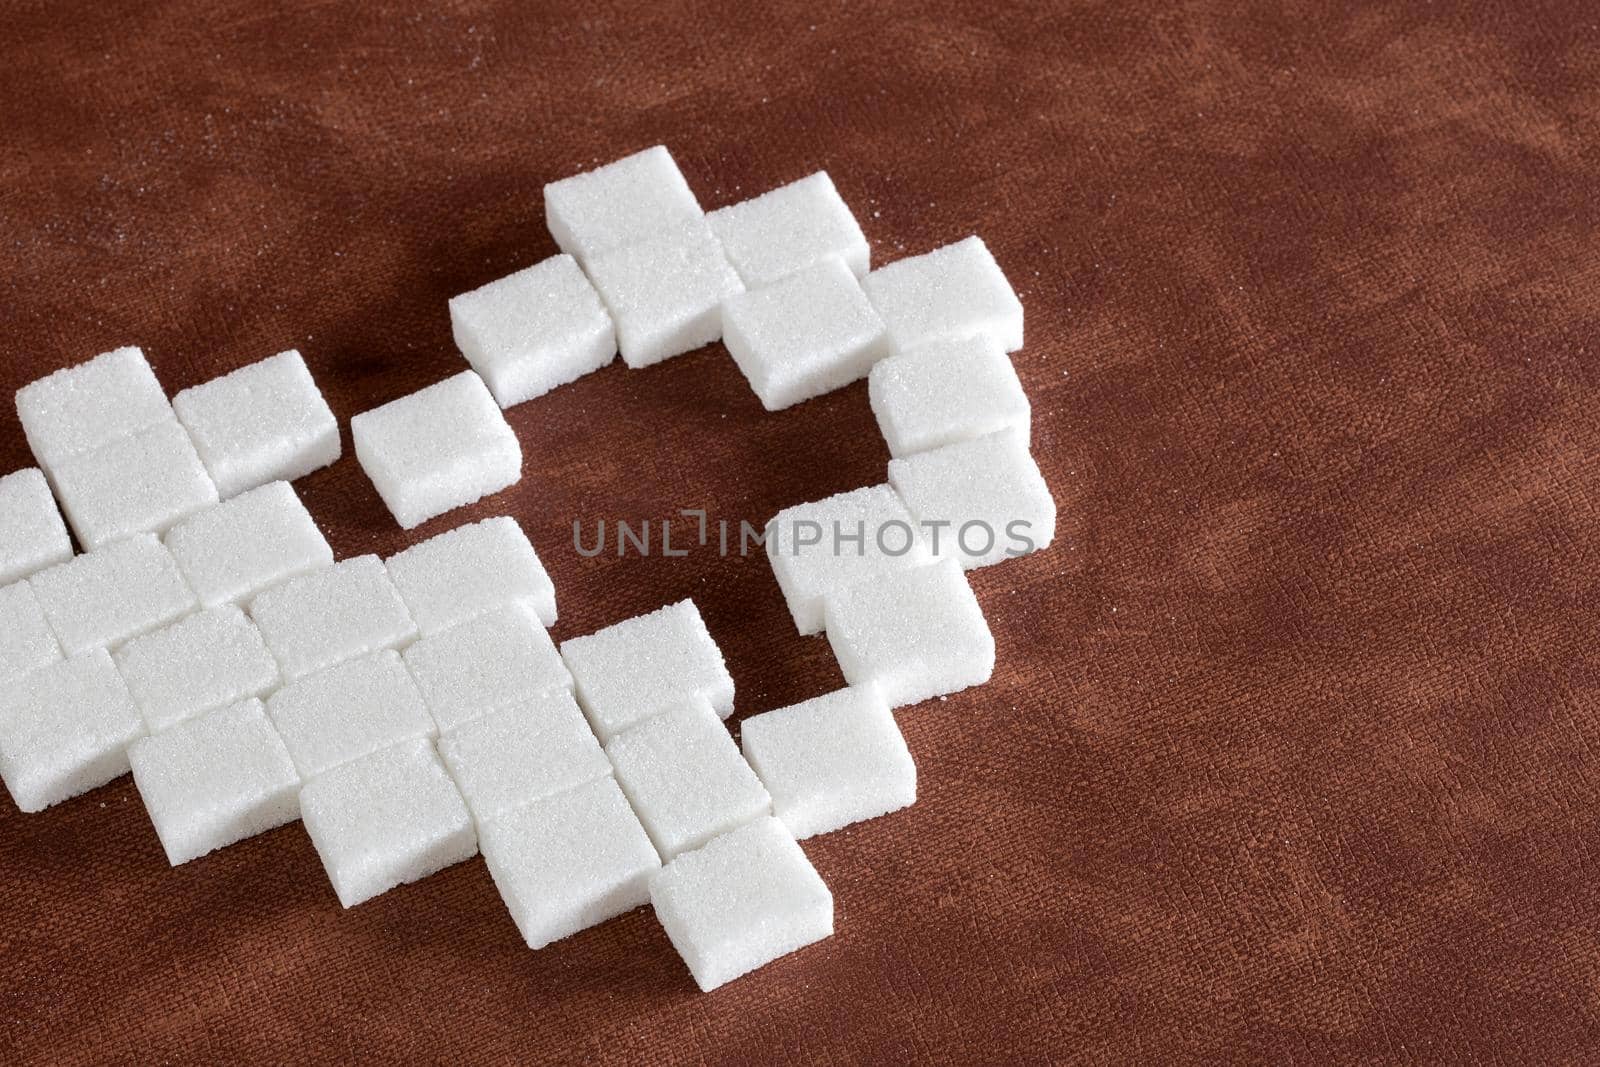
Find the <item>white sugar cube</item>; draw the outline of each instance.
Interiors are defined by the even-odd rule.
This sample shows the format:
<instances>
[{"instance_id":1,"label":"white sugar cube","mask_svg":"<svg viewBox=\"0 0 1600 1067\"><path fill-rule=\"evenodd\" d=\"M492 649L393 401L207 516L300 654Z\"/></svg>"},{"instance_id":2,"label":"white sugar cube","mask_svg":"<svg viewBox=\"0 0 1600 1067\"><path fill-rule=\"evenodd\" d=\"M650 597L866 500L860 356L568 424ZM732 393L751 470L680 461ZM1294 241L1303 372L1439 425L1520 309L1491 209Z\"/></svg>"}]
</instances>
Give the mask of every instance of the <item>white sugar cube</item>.
<instances>
[{"instance_id":1,"label":"white sugar cube","mask_svg":"<svg viewBox=\"0 0 1600 1067\"><path fill-rule=\"evenodd\" d=\"M482 379L470 370L355 417L350 423L357 458L401 528L410 529L435 516L473 502L516 483L521 477L522 452L516 437Z\"/></svg>"},{"instance_id":2,"label":"white sugar cube","mask_svg":"<svg viewBox=\"0 0 1600 1067\"><path fill-rule=\"evenodd\" d=\"M948 444L1001 432L1011 432L1026 448L1030 435L1031 408L1011 360L987 334L977 334L960 340L931 342L877 363L869 374L869 401L892 457L902 457Z\"/></svg>"},{"instance_id":3,"label":"white sugar cube","mask_svg":"<svg viewBox=\"0 0 1600 1067\"><path fill-rule=\"evenodd\" d=\"M438 748L480 828L527 804L611 774L611 766L569 692L563 689L510 706L454 729L440 738Z\"/></svg>"},{"instance_id":4,"label":"white sugar cube","mask_svg":"<svg viewBox=\"0 0 1600 1067\"><path fill-rule=\"evenodd\" d=\"M593 287L571 255L558 255L449 300L449 308L454 340L471 366L484 379L502 409L520 404L609 364L618 352L611 318Z\"/></svg>"},{"instance_id":5,"label":"white sugar cube","mask_svg":"<svg viewBox=\"0 0 1600 1067\"><path fill-rule=\"evenodd\" d=\"M657 145L595 169L547 184L543 189L547 225L558 246L586 266L597 254L636 242L671 226L703 217L700 206L666 147Z\"/></svg>"},{"instance_id":6,"label":"white sugar cube","mask_svg":"<svg viewBox=\"0 0 1600 1067\"><path fill-rule=\"evenodd\" d=\"M298 350L289 350L177 394L173 401L174 411L193 439L194 444L222 499L274 481L293 481L335 462L341 454L338 424Z\"/></svg>"},{"instance_id":7,"label":"white sugar cube","mask_svg":"<svg viewBox=\"0 0 1600 1067\"><path fill-rule=\"evenodd\" d=\"M1036 462L1013 433L1003 432L892 460L888 466L888 479L917 518L936 556L955 559L966 569L990 565L1047 547L1055 537L1056 505Z\"/></svg>"},{"instance_id":8,"label":"white sugar cube","mask_svg":"<svg viewBox=\"0 0 1600 1067\"><path fill-rule=\"evenodd\" d=\"M608 741L605 750L618 781L662 857L668 859L771 811L771 798L737 748L723 723L704 702L694 702L644 721Z\"/></svg>"},{"instance_id":9,"label":"white sugar cube","mask_svg":"<svg viewBox=\"0 0 1600 1067\"><path fill-rule=\"evenodd\" d=\"M554 585L523 530L514 518L501 516L453 529L398 553L386 561L391 577L425 637L515 602L530 606L544 627L554 626L557 616Z\"/></svg>"},{"instance_id":10,"label":"white sugar cube","mask_svg":"<svg viewBox=\"0 0 1600 1067\"><path fill-rule=\"evenodd\" d=\"M32 588L25 582L19 581L0 588L0 686L4 686L30 672L58 661L62 658L59 642L50 628Z\"/></svg>"},{"instance_id":11,"label":"white sugar cube","mask_svg":"<svg viewBox=\"0 0 1600 1067\"><path fill-rule=\"evenodd\" d=\"M45 471L53 476L55 466L73 456L88 452L173 417L171 405L139 347L125 347L102 354L82 364L64 369L24 386L16 395L16 408L30 448Z\"/></svg>"},{"instance_id":12,"label":"white sugar cube","mask_svg":"<svg viewBox=\"0 0 1600 1067\"><path fill-rule=\"evenodd\" d=\"M862 230L825 171L818 172L745 201L710 212L705 216L746 287L764 287L831 257L842 260L856 277L868 273L871 252Z\"/></svg>"},{"instance_id":13,"label":"white sugar cube","mask_svg":"<svg viewBox=\"0 0 1600 1067\"><path fill-rule=\"evenodd\" d=\"M127 753L134 779L171 866L175 866L298 818L300 779L283 744L269 722L259 699L249 699L188 720L162 733L134 741Z\"/></svg>"},{"instance_id":14,"label":"white sugar cube","mask_svg":"<svg viewBox=\"0 0 1600 1067\"><path fill-rule=\"evenodd\" d=\"M9 584L49 566L66 561L72 554L71 542L47 481L39 468L28 468L0 477L0 585Z\"/></svg>"},{"instance_id":15,"label":"white sugar cube","mask_svg":"<svg viewBox=\"0 0 1600 1067\"><path fill-rule=\"evenodd\" d=\"M0 689L0 774L20 811L32 813L101 785L129 770L126 747L144 733L144 724L108 652L102 649L45 666Z\"/></svg>"},{"instance_id":16,"label":"white sugar cube","mask_svg":"<svg viewBox=\"0 0 1600 1067\"><path fill-rule=\"evenodd\" d=\"M370 652L401 646L416 637L416 627L378 556L368 555L345 560L325 569L307 574L263 592L252 601L249 611L278 662L286 682Z\"/></svg>"},{"instance_id":17,"label":"white sugar cube","mask_svg":"<svg viewBox=\"0 0 1600 1067\"><path fill-rule=\"evenodd\" d=\"M693 601L686 599L649 613L620 622L594 633L562 642L560 654L574 677L576 695L593 729L603 742L632 725L661 712L698 699L706 700L723 719L733 711L734 682Z\"/></svg>"},{"instance_id":18,"label":"white sugar cube","mask_svg":"<svg viewBox=\"0 0 1600 1067\"><path fill-rule=\"evenodd\" d=\"M660 859L613 779L603 776L568 791L543 798L482 829L481 848L493 880L526 943L535 950L648 902L650 877L660 868Z\"/></svg>"},{"instance_id":19,"label":"white sugar cube","mask_svg":"<svg viewBox=\"0 0 1600 1067\"><path fill-rule=\"evenodd\" d=\"M891 707L900 707L989 681L995 663L995 644L978 602L958 565L949 559L914 569L895 572L848 587L825 598L827 639L850 686L874 686Z\"/></svg>"},{"instance_id":20,"label":"white sugar cube","mask_svg":"<svg viewBox=\"0 0 1600 1067\"><path fill-rule=\"evenodd\" d=\"M268 693L279 685L279 669L256 627L236 606L226 605L189 616L170 626L129 640L113 657L152 735L197 715Z\"/></svg>"},{"instance_id":21,"label":"white sugar cube","mask_svg":"<svg viewBox=\"0 0 1600 1067\"><path fill-rule=\"evenodd\" d=\"M300 793L301 818L343 907L352 907L401 884L417 880L453 864L471 858L478 849L472 817L429 740L418 740L392 746L334 768L307 782Z\"/></svg>"},{"instance_id":22,"label":"white sugar cube","mask_svg":"<svg viewBox=\"0 0 1600 1067\"><path fill-rule=\"evenodd\" d=\"M512 605L416 642L402 656L421 690L441 733L501 708L559 690L571 690L572 677L547 632L524 606Z\"/></svg>"},{"instance_id":23,"label":"white sugar cube","mask_svg":"<svg viewBox=\"0 0 1600 1067\"><path fill-rule=\"evenodd\" d=\"M1023 306L980 237L973 236L922 255L903 259L874 270L862 282L867 295L884 320L895 352L903 352L930 341L954 340L980 333L988 335L1009 353L1023 347Z\"/></svg>"},{"instance_id":24,"label":"white sugar cube","mask_svg":"<svg viewBox=\"0 0 1600 1067\"><path fill-rule=\"evenodd\" d=\"M197 605L171 554L152 533L120 541L35 574L28 581L64 651L69 657L96 648L112 648L131 638L162 627L193 611Z\"/></svg>"},{"instance_id":25,"label":"white sugar cube","mask_svg":"<svg viewBox=\"0 0 1600 1067\"><path fill-rule=\"evenodd\" d=\"M890 486L880 485L854 490L782 510L766 525L768 560L800 634L819 634L824 626L823 597L830 592L896 570L919 566L933 559L910 512Z\"/></svg>"},{"instance_id":26,"label":"white sugar cube","mask_svg":"<svg viewBox=\"0 0 1600 1067\"><path fill-rule=\"evenodd\" d=\"M84 549L93 549L132 535L146 532L163 533L182 519L218 502L218 495L185 430L175 421L166 421L92 451L61 460L52 471L53 481L68 521Z\"/></svg>"},{"instance_id":27,"label":"white sugar cube","mask_svg":"<svg viewBox=\"0 0 1600 1067\"><path fill-rule=\"evenodd\" d=\"M831 936L833 929L833 901L831 893L792 835L777 819L768 817L719 837L700 849L677 856L651 879L650 896L657 918L702 991L708 991L809 944Z\"/></svg>"},{"instance_id":28,"label":"white sugar cube","mask_svg":"<svg viewBox=\"0 0 1600 1067\"><path fill-rule=\"evenodd\" d=\"M433 737L437 730L418 687L396 652L386 648L292 681L267 699L267 711L301 776L307 781L339 765L402 742Z\"/></svg>"},{"instance_id":29,"label":"white sugar cube","mask_svg":"<svg viewBox=\"0 0 1600 1067\"><path fill-rule=\"evenodd\" d=\"M167 533L163 540L204 608L229 603L245 604L261 591L294 577L330 566L334 561L332 549L292 487L281 480L253 489L186 519Z\"/></svg>"},{"instance_id":30,"label":"white sugar cube","mask_svg":"<svg viewBox=\"0 0 1600 1067\"><path fill-rule=\"evenodd\" d=\"M847 687L816 698L747 718L741 725L742 752L772 796L774 813L798 839L825 833L908 806L916 800L916 767L887 702L872 688Z\"/></svg>"},{"instance_id":31,"label":"white sugar cube","mask_svg":"<svg viewBox=\"0 0 1600 1067\"><path fill-rule=\"evenodd\" d=\"M700 220L662 232L642 241L597 255L585 265L612 317L622 358L629 367L641 368L716 341L722 334L721 302L744 289L705 221Z\"/></svg>"},{"instance_id":32,"label":"white sugar cube","mask_svg":"<svg viewBox=\"0 0 1600 1067\"><path fill-rule=\"evenodd\" d=\"M867 300L857 280L842 260L829 258L763 288L732 296L722 304L722 333L725 346L767 410L779 410L861 379L889 351L883 322Z\"/></svg>"}]
</instances>

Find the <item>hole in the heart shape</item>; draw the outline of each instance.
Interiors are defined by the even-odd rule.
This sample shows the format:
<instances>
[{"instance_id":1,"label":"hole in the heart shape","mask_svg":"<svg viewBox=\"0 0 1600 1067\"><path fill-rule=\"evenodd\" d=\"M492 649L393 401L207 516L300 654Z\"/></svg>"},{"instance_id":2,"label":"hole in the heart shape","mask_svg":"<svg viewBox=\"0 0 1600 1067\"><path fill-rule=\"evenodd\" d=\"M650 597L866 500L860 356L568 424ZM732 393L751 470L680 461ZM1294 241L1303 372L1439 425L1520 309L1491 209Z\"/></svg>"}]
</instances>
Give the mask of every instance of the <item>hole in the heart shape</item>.
<instances>
[{"instance_id":1,"label":"hole in the heart shape","mask_svg":"<svg viewBox=\"0 0 1600 1067\"><path fill-rule=\"evenodd\" d=\"M764 410L722 346L718 343L639 371L619 363L505 412L526 452L522 483L473 507L473 512L513 514L523 523L556 583L560 607L559 638L583 634L685 597L695 599L738 684L737 717L803 700L844 682L825 639L799 637L761 546L740 555L740 522L760 530L781 508L883 480L887 454L868 406L864 381L774 414ZM619 556L617 522L637 533L649 522L648 555L629 542ZM579 553L574 540L575 521L586 552L593 550L600 522L605 526L603 551L589 558ZM709 543L698 544L698 520L680 515L681 509L704 509ZM671 522L671 544L683 557L661 553L662 520ZM729 524L728 555L721 555L718 523ZM464 521L458 514L435 520L441 529Z\"/></svg>"}]
</instances>

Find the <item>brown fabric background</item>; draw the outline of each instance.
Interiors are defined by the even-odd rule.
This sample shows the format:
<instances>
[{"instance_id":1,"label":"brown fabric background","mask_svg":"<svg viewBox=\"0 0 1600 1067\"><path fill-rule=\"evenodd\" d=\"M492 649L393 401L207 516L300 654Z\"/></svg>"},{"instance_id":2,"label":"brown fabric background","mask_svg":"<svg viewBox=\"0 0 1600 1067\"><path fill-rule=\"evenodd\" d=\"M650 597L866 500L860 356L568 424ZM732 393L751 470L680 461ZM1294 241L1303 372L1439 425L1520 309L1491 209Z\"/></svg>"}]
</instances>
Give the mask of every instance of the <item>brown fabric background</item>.
<instances>
[{"instance_id":1,"label":"brown fabric background","mask_svg":"<svg viewBox=\"0 0 1600 1067\"><path fill-rule=\"evenodd\" d=\"M8 4L0 22L0 390L119 344L141 343L173 392L292 345L302 349L341 420L457 370L446 298L555 251L542 223L541 183L656 142L668 143L708 208L828 168L884 262L979 232L1024 298L1028 345L1015 359L1035 407L1035 450L1063 510L1058 543L1049 552L972 575L1001 650L992 684L900 715L922 779L913 809L808 843L837 900L837 936L708 996L699 994L647 909L537 953L526 951L478 859L344 913L297 824L169 870L129 778L35 817L0 802L0 1058L10 1063L304 1059L749 1061L1592 1060L1600 1053L1596 782L1597 379L1600 48L1592 4L1107 3L1015 8L975 4L457 4L444 9L314 3ZM782 506L881 480L886 459L861 384L780 414L765 415L721 347L642 371L617 365L509 413L527 454L517 488L403 536L350 457L299 486L339 553L386 552L465 520L510 511L528 528L557 582L564 638L689 594L728 654L743 716L839 685L825 640L796 637L764 559L580 559L570 547L573 518L659 519L687 506L760 523ZM0 470L30 463L19 426L0 419Z\"/></svg>"}]
</instances>

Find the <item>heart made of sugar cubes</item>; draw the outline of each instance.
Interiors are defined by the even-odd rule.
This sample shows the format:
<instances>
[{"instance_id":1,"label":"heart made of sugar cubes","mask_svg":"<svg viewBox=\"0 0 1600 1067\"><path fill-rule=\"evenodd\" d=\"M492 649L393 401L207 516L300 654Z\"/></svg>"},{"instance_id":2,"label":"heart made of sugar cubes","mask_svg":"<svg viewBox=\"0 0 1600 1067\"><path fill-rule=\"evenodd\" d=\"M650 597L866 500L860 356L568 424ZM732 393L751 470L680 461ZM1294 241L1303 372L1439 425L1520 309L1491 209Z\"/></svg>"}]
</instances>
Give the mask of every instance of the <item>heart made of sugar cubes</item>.
<instances>
[{"instance_id":1,"label":"heart made of sugar cubes","mask_svg":"<svg viewBox=\"0 0 1600 1067\"><path fill-rule=\"evenodd\" d=\"M510 516L460 526L383 560L369 555L339 561L289 483L340 458L339 427L298 352L285 352L168 399L139 349L121 348L23 387L16 410L39 467L0 478L0 772L20 809L34 812L131 771L169 861L175 865L299 817L346 908L480 852L522 936L535 949L648 902L701 988L708 990L833 932L832 894L796 841L907 807L916 799L916 769L892 711L988 681L996 645L964 572L1049 545L1056 506L1030 452L1030 407L1008 353L1022 347L1022 304L977 236L869 272L869 244L826 172L706 214L664 146L545 186L546 221L562 253L449 301L453 336L471 368L352 419L355 455L393 516L406 529L517 483L523 456L502 412L621 358L636 370L720 339L766 409L778 410L862 379L891 455L886 482L785 509L764 530L770 563L800 635L826 633L848 687L742 720L742 753L722 722L734 711L734 682L693 601L681 601L555 646L556 591L527 536ZM57 502L85 552L74 557Z\"/></svg>"}]
</instances>

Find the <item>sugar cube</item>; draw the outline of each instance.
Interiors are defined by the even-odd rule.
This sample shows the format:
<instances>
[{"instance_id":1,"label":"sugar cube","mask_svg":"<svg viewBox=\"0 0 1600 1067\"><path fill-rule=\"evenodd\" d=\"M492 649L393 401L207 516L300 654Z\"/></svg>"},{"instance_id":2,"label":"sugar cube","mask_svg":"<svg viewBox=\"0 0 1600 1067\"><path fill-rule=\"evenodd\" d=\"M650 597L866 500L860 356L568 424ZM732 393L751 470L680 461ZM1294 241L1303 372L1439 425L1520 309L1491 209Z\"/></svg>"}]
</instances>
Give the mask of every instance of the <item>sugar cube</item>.
<instances>
[{"instance_id":1,"label":"sugar cube","mask_svg":"<svg viewBox=\"0 0 1600 1067\"><path fill-rule=\"evenodd\" d=\"M84 549L93 549L135 534L149 532L160 534L184 518L218 502L217 492L182 425L169 420L104 446L60 461L53 469L53 480L67 518Z\"/></svg>"},{"instance_id":2,"label":"sugar cube","mask_svg":"<svg viewBox=\"0 0 1600 1067\"><path fill-rule=\"evenodd\" d=\"M113 657L152 735L197 715L268 693L279 685L279 669L256 627L236 606L226 605L189 616L163 629L131 639Z\"/></svg>"},{"instance_id":3,"label":"sugar cube","mask_svg":"<svg viewBox=\"0 0 1600 1067\"><path fill-rule=\"evenodd\" d=\"M612 321L594 288L573 257L563 253L449 300L454 340L471 366L485 381L501 408L520 404L609 364L618 353Z\"/></svg>"},{"instance_id":4,"label":"sugar cube","mask_svg":"<svg viewBox=\"0 0 1600 1067\"><path fill-rule=\"evenodd\" d=\"M337 766L401 742L432 737L437 731L418 687L396 652L385 648L292 681L267 699L267 711L301 776L307 781Z\"/></svg>"},{"instance_id":5,"label":"sugar cube","mask_svg":"<svg viewBox=\"0 0 1600 1067\"><path fill-rule=\"evenodd\" d=\"M849 685L874 687L892 707L912 704L989 681L995 661L995 644L979 605L958 565L945 559L919 568L893 572L829 594L825 600L827 637Z\"/></svg>"},{"instance_id":6,"label":"sugar cube","mask_svg":"<svg viewBox=\"0 0 1600 1067\"><path fill-rule=\"evenodd\" d=\"M617 780L663 859L697 847L717 835L771 812L771 798L714 712L702 701L695 701L640 723L607 742L605 750Z\"/></svg>"},{"instance_id":7,"label":"sugar cube","mask_svg":"<svg viewBox=\"0 0 1600 1067\"><path fill-rule=\"evenodd\" d=\"M767 410L778 410L866 377L873 364L887 354L887 340L882 320L867 301L856 278L841 259L826 259L761 289L751 290L728 298L722 305L722 336L727 349Z\"/></svg>"},{"instance_id":8,"label":"sugar cube","mask_svg":"<svg viewBox=\"0 0 1600 1067\"><path fill-rule=\"evenodd\" d=\"M403 645L416 637L416 627L381 562L374 554L344 560L322 570L307 574L261 593L251 603L250 612L279 665L286 682L370 652Z\"/></svg>"},{"instance_id":9,"label":"sugar cube","mask_svg":"<svg viewBox=\"0 0 1600 1067\"><path fill-rule=\"evenodd\" d=\"M195 717L159 734L134 741L127 753L136 785L171 865L175 866L298 818L300 779L283 744L269 722L259 700L253 698Z\"/></svg>"},{"instance_id":10,"label":"sugar cube","mask_svg":"<svg viewBox=\"0 0 1600 1067\"><path fill-rule=\"evenodd\" d=\"M245 604L260 592L289 579L333 565L334 556L328 543L292 487L281 480L248 491L184 520L167 533L163 540L204 608L229 603Z\"/></svg>"},{"instance_id":11,"label":"sugar cube","mask_svg":"<svg viewBox=\"0 0 1600 1067\"><path fill-rule=\"evenodd\" d=\"M868 273L871 252L862 230L825 171L820 171L755 197L708 213L707 220L725 249L730 262L750 289L766 286L828 258L840 258L857 277Z\"/></svg>"},{"instance_id":12,"label":"sugar cube","mask_svg":"<svg viewBox=\"0 0 1600 1067\"><path fill-rule=\"evenodd\" d=\"M0 477L0 585L9 584L49 566L66 561L72 554L71 542L47 481L39 468L28 468Z\"/></svg>"},{"instance_id":13,"label":"sugar cube","mask_svg":"<svg viewBox=\"0 0 1600 1067\"><path fill-rule=\"evenodd\" d=\"M435 752L431 741L417 740L395 745L340 765L306 782L300 793L301 818L343 907L349 908L401 884L417 880L453 864L470 858L478 851L473 821L458 791Z\"/></svg>"},{"instance_id":14,"label":"sugar cube","mask_svg":"<svg viewBox=\"0 0 1600 1067\"><path fill-rule=\"evenodd\" d=\"M1019 300L983 241L973 236L922 255L903 259L871 271L862 282L867 295L885 322L894 351L901 352L931 341L960 339L978 333L987 334L1007 352L1018 350L1023 345L1023 309Z\"/></svg>"},{"instance_id":15,"label":"sugar cube","mask_svg":"<svg viewBox=\"0 0 1600 1067\"><path fill-rule=\"evenodd\" d=\"M55 466L73 456L82 454L172 418L171 404L139 347L124 347L102 354L82 364L57 371L22 388L16 395L16 408L30 448L47 474L53 475Z\"/></svg>"},{"instance_id":16,"label":"sugar cube","mask_svg":"<svg viewBox=\"0 0 1600 1067\"><path fill-rule=\"evenodd\" d=\"M561 689L500 710L460 726L441 737L437 747L480 828L529 803L611 774L611 766L568 690Z\"/></svg>"},{"instance_id":17,"label":"sugar cube","mask_svg":"<svg viewBox=\"0 0 1600 1067\"><path fill-rule=\"evenodd\" d=\"M554 585L523 530L514 518L503 515L453 529L398 553L387 561L390 575L425 637L512 603L529 605L544 626L554 626L557 616Z\"/></svg>"},{"instance_id":18,"label":"sugar cube","mask_svg":"<svg viewBox=\"0 0 1600 1067\"><path fill-rule=\"evenodd\" d=\"M523 605L512 605L416 642L403 653L403 660L417 682L441 733L501 708L572 686L572 677L547 632Z\"/></svg>"},{"instance_id":19,"label":"sugar cube","mask_svg":"<svg viewBox=\"0 0 1600 1067\"><path fill-rule=\"evenodd\" d=\"M645 367L718 340L722 330L720 303L744 289L717 241L703 219L656 234L646 240L598 254L586 263L591 278L612 316L622 357L629 368Z\"/></svg>"},{"instance_id":20,"label":"sugar cube","mask_svg":"<svg viewBox=\"0 0 1600 1067\"><path fill-rule=\"evenodd\" d=\"M936 556L955 559L966 569L985 566L1047 547L1054 538L1057 508L1038 466L1015 434L1002 432L889 461L887 478L917 518Z\"/></svg>"},{"instance_id":21,"label":"sugar cube","mask_svg":"<svg viewBox=\"0 0 1600 1067\"><path fill-rule=\"evenodd\" d=\"M1012 362L995 341L984 333L960 339L930 342L875 364L869 375L869 401L892 457L902 457L948 444L1000 432L1012 432L1026 448L1030 434L1031 408Z\"/></svg>"},{"instance_id":22,"label":"sugar cube","mask_svg":"<svg viewBox=\"0 0 1600 1067\"><path fill-rule=\"evenodd\" d=\"M702 848L673 858L650 882L650 896L657 918L702 991L708 991L807 945L831 936L833 929L833 901L831 893L790 832L776 819L768 816L714 839Z\"/></svg>"},{"instance_id":23,"label":"sugar cube","mask_svg":"<svg viewBox=\"0 0 1600 1067\"><path fill-rule=\"evenodd\" d=\"M144 733L144 725L108 652L101 649L47 665L0 689L0 774L21 812L35 812L103 784L129 770L126 747Z\"/></svg>"},{"instance_id":24,"label":"sugar cube","mask_svg":"<svg viewBox=\"0 0 1600 1067\"><path fill-rule=\"evenodd\" d=\"M906 807L916 800L916 767L887 702L874 689L851 686L800 703L749 717L740 724L743 754L772 796L774 813L798 839L825 833Z\"/></svg>"},{"instance_id":25,"label":"sugar cube","mask_svg":"<svg viewBox=\"0 0 1600 1067\"><path fill-rule=\"evenodd\" d=\"M50 628L31 586L21 580L0 588L0 686L4 686L30 672L60 660L62 655L59 643Z\"/></svg>"},{"instance_id":26,"label":"sugar cube","mask_svg":"<svg viewBox=\"0 0 1600 1067\"><path fill-rule=\"evenodd\" d=\"M164 626L191 612L198 605L170 553L153 534L143 534L106 546L35 574L28 580L51 627L69 657L91 649L115 647L128 639Z\"/></svg>"},{"instance_id":27,"label":"sugar cube","mask_svg":"<svg viewBox=\"0 0 1600 1067\"><path fill-rule=\"evenodd\" d=\"M693 601L686 599L647 614L628 619L591 634L563 641L560 652L574 679L577 699L602 743L637 722L690 701L704 698L723 719L733 711L734 682Z\"/></svg>"},{"instance_id":28,"label":"sugar cube","mask_svg":"<svg viewBox=\"0 0 1600 1067\"><path fill-rule=\"evenodd\" d=\"M819 634L824 626L823 599L827 593L879 575L924 564L933 558L910 512L891 487L885 484L848 491L820 500L783 509L766 527L769 562L800 634Z\"/></svg>"},{"instance_id":29,"label":"sugar cube","mask_svg":"<svg viewBox=\"0 0 1600 1067\"><path fill-rule=\"evenodd\" d=\"M298 351L289 350L177 394L172 404L223 499L276 480L293 481L335 462L341 454L338 424Z\"/></svg>"},{"instance_id":30,"label":"sugar cube","mask_svg":"<svg viewBox=\"0 0 1600 1067\"><path fill-rule=\"evenodd\" d=\"M516 483L521 477L522 452L516 437L482 379L469 370L355 417L350 424L357 458L401 528L410 529L435 516L473 502Z\"/></svg>"},{"instance_id":31,"label":"sugar cube","mask_svg":"<svg viewBox=\"0 0 1600 1067\"><path fill-rule=\"evenodd\" d=\"M595 169L547 184L544 193L547 226L558 246L587 267L593 257L608 250L634 243L671 226L703 217L700 206L666 147L657 145Z\"/></svg>"},{"instance_id":32,"label":"sugar cube","mask_svg":"<svg viewBox=\"0 0 1600 1067\"><path fill-rule=\"evenodd\" d=\"M614 780L601 777L562 793L548 796L505 816L482 830L481 848L493 880L526 943L535 950L648 902L650 876L660 869L660 860Z\"/></svg>"}]
</instances>

